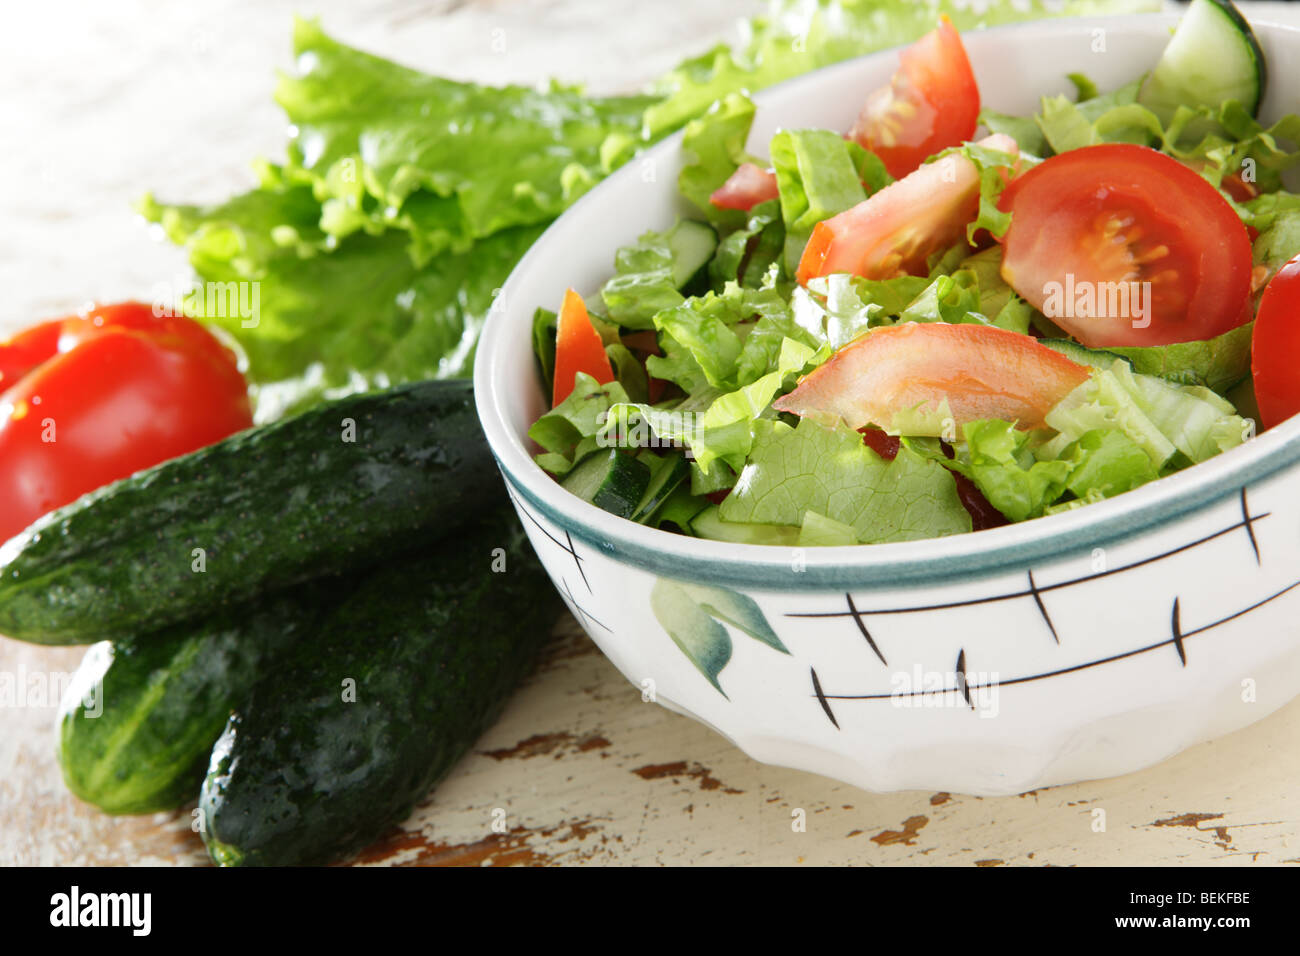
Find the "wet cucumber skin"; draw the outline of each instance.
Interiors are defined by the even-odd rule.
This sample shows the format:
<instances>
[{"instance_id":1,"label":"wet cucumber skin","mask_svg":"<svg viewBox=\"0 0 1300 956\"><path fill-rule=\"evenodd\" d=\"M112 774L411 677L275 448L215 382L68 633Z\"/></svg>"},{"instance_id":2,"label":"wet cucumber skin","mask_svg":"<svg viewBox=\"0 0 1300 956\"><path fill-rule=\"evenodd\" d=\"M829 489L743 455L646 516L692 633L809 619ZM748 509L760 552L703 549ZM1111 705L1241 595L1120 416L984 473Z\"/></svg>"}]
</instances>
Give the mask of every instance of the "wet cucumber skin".
<instances>
[{"instance_id":1,"label":"wet cucumber skin","mask_svg":"<svg viewBox=\"0 0 1300 956\"><path fill-rule=\"evenodd\" d=\"M73 794L110 814L144 814L175 809L196 799L212 749L232 711L246 702L256 682L293 643L308 634L315 614L339 589L338 583L321 581L268 598L252 608L194 623L186 622L139 640L102 642L89 649L60 708L57 755L66 785Z\"/></svg>"},{"instance_id":2,"label":"wet cucumber skin","mask_svg":"<svg viewBox=\"0 0 1300 956\"><path fill-rule=\"evenodd\" d=\"M440 535L501 498L496 466L478 423L468 380L424 382L337 400L281 422L245 432L102 488L47 516L0 549L0 634L42 644L80 644L144 634L181 621L244 606L261 594L313 578L362 567Z\"/></svg>"},{"instance_id":3,"label":"wet cucumber skin","mask_svg":"<svg viewBox=\"0 0 1300 956\"><path fill-rule=\"evenodd\" d=\"M528 671L563 604L530 550L508 506L448 540L439 553L388 565L371 573L332 614L320 622L313 640L299 643L276 674L256 687L247 706L232 716L215 748L200 799L205 841L214 860L222 865L287 865L320 863L341 858L366 846L407 815L495 719L513 687ZM492 571L496 548L504 548L505 572ZM345 681L354 681L355 701L345 701Z\"/></svg>"}]
</instances>

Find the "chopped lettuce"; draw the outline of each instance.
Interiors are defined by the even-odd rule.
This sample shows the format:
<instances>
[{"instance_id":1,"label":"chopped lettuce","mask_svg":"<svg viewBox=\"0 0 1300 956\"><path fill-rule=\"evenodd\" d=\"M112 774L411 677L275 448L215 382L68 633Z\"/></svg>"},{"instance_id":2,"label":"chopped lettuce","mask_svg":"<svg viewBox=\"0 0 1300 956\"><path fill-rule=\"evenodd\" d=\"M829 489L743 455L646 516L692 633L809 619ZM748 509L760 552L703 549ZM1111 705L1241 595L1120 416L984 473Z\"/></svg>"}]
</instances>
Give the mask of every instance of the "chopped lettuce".
<instances>
[{"instance_id":1,"label":"chopped lettuce","mask_svg":"<svg viewBox=\"0 0 1300 956\"><path fill-rule=\"evenodd\" d=\"M722 209L711 202L710 197L742 163L755 161L745 147L756 110L753 101L741 93L730 93L713 104L704 112L686 125L682 142L683 165L678 178L678 190L713 223L734 228L744 222L745 214L738 210Z\"/></svg>"},{"instance_id":2,"label":"chopped lettuce","mask_svg":"<svg viewBox=\"0 0 1300 956\"><path fill-rule=\"evenodd\" d=\"M540 465L556 475L564 474L574 465L584 452L598 447L597 439L604 434L612 407L628 403L628 395L617 381L602 385L587 373L577 372L573 392L560 404L539 418L529 429L528 436L546 451L536 459Z\"/></svg>"},{"instance_id":3,"label":"chopped lettuce","mask_svg":"<svg viewBox=\"0 0 1300 956\"><path fill-rule=\"evenodd\" d=\"M679 223L670 229L660 232L647 232L633 245L620 248L615 257L615 274L602 288L601 295L611 320L618 325L634 329L653 329L653 317L661 311L681 305L686 298L679 290L679 254L673 240L678 232L691 223Z\"/></svg>"},{"instance_id":4,"label":"chopped lettuce","mask_svg":"<svg viewBox=\"0 0 1300 956\"><path fill-rule=\"evenodd\" d=\"M1203 386L1219 393L1224 393L1250 375L1253 321L1210 339L1159 346L1135 347L1110 347L1107 351L1127 358L1135 371L1159 377L1178 384Z\"/></svg>"},{"instance_id":5,"label":"chopped lettuce","mask_svg":"<svg viewBox=\"0 0 1300 956\"><path fill-rule=\"evenodd\" d=\"M751 209L746 223L722 239L709 266L710 280L715 290L724 288L727 282L738 282L744 286L754 288L762 285L774 263L778 268L784 250L785 228L778 200L772 200L759 204Z\"/></svg>"},{"instance_id":6,"label":"chopped lettuce","mask_svg":"<svg viewBox=\"0 0 1300 956\"><path fill-rule=\"evenodd\" d=\"M868 194L863 181L864 171L873 177L878 189L891 179L878 159L836 132L822 129L781 130L772 139L769 147L778 185L782 215L785 226L785 267L788 275L794 275L808 238L816 224L865 200ZM871 162L863 162L862 156L871 156Z\"/></svg>"},{"instance_id":7,"label":"chopped lettuce","mask_svg":"<svg viewBox=\"0 0 1300 956\"><path fill-rule=\"evenodd\" d=\"M804 419L795 428L776 420L760 419L754 423L754 445L748 461L718 513L725 522L802 526L809 511L851 528L861 543L915 540L970 531L971 518L960 502L953 479L944 466L903 447L893 461L887 461L863 444L860 434L845 426L829 427Z\"/></svg>"},{"instance_id":8,"label":"chopped lettuce","mask_svg":"<svg viewBox=\"0 0 1300 956\"><path fill-rule=\"evenodd\" d=\"M966 423L962 430L967 450L960 461L955 461L949 466L970 478L993 506L1012 521L1021 521L1041 515L1063 492L1072 469L1068 462L1059 460L1037 461L1028 448L1031 434L1017 429L1013 423L991 420Z\"/></svg>"},{"instance_id":9,"label":"chopped lettuce","mask_svg":"<svg viewBox=\"0 0 1300 956\"><path fill-rule=\"evenodd\" d=\"M988 420L968 423L963 426L964 447L960 456L947 465L970 479L990 503L1011 521L1021 521L1047 514L1064 496L1092 501L1122 493L1158 477L1157 468L1143 449L1124 432L1116 428L1091 430L1061 448L1059 457L1050 457L1034 447L1040 436L1016 428L1012 422Z\"/></svg>"},{"instance_id":10,"label":"chopped lettuce","mask_svg":"<svg viewBox=\"0 0 1300 956\"><path fill-rule=\"evenodd\" d=\"M1118 358L1109 369L1094 369L1089 379L1072 391L1047 414L1046 421L1059 434L1041 447L1039 457L1060 457L1065 447L1090 431L1119 429L1147 454L1154 468L1165 468L1179 454L1183 463L1198 463L1241 443L1250 435L1250 424L1236 414L1231 404L1211 390L1200 386L1180 385L1149 375L1135 373L1126 361Z\"/></svg>"}]
</instances>

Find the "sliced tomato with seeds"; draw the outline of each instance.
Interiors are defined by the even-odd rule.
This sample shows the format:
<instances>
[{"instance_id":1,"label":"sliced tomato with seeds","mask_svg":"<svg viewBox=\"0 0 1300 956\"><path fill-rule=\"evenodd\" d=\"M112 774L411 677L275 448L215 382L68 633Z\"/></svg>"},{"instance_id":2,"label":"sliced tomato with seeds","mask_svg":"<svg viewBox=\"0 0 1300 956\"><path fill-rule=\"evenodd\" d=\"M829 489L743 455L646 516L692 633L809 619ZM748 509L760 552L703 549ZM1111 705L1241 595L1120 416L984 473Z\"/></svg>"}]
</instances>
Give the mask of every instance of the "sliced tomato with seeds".
<instances>
[{"instance_id":1,"label":"sliced tomato with seeds","mask_svg":"<svg viewBox=\"0 0 1300 956\"><path fill-rule=\"evenodd\" d=\"M817 224L805 248L797 272L797 280L805 286L811 278L838 273L850 273L878 280L906 274L927 275L926 257L939 250L946 249L964 237L967 225L976 218L979 202L980 173L972 161L956 152L919 168L847 210ZM978 145L1015 156L1020 152L1014 138L997 133L980 141Z\"/></svg>"},{"instance_id":2,"label":"sliced tomato with seeds","mask_svg":"<svg viewBox=\"0 0 1300 956\"><path fill-rule=\"evenodd\" d=\"M1025 428L1041 426L1046 413L1089 376L1089 370L1028 336L990 326L972 324L908 323L875 329L836 352L831 359L804 378L796 389L774 402L775 409L833 424L839 420L856 429L871 424L890 429L897 413L911 410L934 411L946 400L955 426L987 418L1015 421Z\"/></svg>"},{"instance_id":3,"label":"sliced tomato with seeds","mask_svg":"<svg viewBox=\"0 0 1300 956\"><path fill-rule=\"evenodd\" d=\"M979 89L960 36L946 15L941 17L939 26L900 52L900 67L888 85L870 94L849 136L876 154L896 180L918 168L928 157L944 149L967 141L975 134L980 107Z\"/></svg>"},{"instance_id":4,"label":"sliced tomato with seeds","mask_svg":"<svg viewBox=\"0 0 1300 956\"><path fill-rule=\"evenodd\" d=\"M1021 296L1087 347L1150 346L1213 338L1247 321L1252 269L1251 245L1245 226L1225 198L1201 176L1165 154L1143 146L1115 143L1079 148L1050 158L1013 180L1000 198L1000 208L1011 213L1011 225L1003 237L1002 277Z\"/></svg>"}]
</instances>

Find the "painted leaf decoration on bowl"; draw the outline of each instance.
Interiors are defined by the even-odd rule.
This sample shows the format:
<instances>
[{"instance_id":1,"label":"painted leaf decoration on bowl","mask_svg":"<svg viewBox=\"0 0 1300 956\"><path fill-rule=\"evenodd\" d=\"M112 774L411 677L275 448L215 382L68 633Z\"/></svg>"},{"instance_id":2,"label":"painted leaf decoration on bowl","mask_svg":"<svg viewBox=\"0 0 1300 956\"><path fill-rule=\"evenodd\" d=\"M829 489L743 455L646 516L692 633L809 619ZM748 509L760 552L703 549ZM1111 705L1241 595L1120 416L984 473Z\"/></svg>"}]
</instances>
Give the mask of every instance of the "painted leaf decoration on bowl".
<instances>
[{"instance_id":1,"label":"painted leaf decoration on bowl","mask_svg":"<svg viewBox=\"0 0 1300 956\"><path fill-rule=\"evenodd\" d=\"M719 684L718 675L731 659L732 643L725 627L703 610L679 583L659 578L651 592L651 606L656 618L674 642L692 663L723 696L727 696Z\"/></svg>"},{"instance_id":2,"label":"painted leaf decoration on bowl","mask_svg":"<svg viewBox=\"0 0 1300 956\"><path fill-rule=\"evenodd\" d=\"M788 656L789 651L773 630L757 604L752 598L727 588L676 581L660 578L651 590L651 606L656 618L674 642L701 673L726 697L717 677L731 659L732 643L724 623Z\"/></svg>"},{"instance_id":3,"label":"painted leaf decoration on bowl","mask_svg":"<svg viewBox=\"0 0 1300 956\"><path fill-rule=\"evenodd\" d=\"M756 602L750 597L726 588L680 582L678 586L708 614L717 620L730 625L784 654L791 654L770 626Z\"/></svg>"}]
</instances>

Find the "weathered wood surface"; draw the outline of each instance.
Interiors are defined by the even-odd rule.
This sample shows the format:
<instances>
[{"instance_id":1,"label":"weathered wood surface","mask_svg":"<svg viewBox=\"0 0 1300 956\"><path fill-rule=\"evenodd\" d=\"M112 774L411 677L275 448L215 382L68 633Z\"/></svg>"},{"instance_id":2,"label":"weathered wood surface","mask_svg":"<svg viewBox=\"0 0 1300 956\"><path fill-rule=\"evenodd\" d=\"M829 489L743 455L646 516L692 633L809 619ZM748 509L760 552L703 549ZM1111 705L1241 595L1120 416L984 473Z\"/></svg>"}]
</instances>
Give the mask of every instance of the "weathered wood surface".
<instances>
[{"instance_id":1,"label":"weathered wood surface","mask_svg":"<svg viewBox=\"0 0 1300 956\"><path fill-rule=\"evenodd\" d=\"M1128 777L996 799L919 792L873 795L811 775L757 764L708 729L645 702L567 617L546 659L451 778L405 823L360 857L362 864L835 864L886 865L1299 864L1300 701L1255 726ZM92 299L149 295L155 284L183 274L176 251L154 243L127 209L148 188L165 198L216 200L249 182L247 159L282 151L282 120L270 97L273 68L288 66L289 17L294 10L321 13L327 28L360 45L442 73L490 81L530 81L553 73L603 91L625 90L728 31L735 16L762 5L754 2L679 3L680 14L634 0L498 0L353 4L230 0L202 4L46 2L11 13L0 43L0 332ZM185 811L145 818L110 819L66 794L53 759L53 702L29 695L25 706L0 706L0 864L202 864L207 858ZM0 674L55 676L75 669L81 650L44 650L0 639ZM1284 4L1242 5L1270 8L1268 18L1300 21ZM494 30L504 30L505 53L493 53ZM1095 810L1105 810L1106 830L1094 831ZM807 830L791 826L802 809Z\"/></svg>"}]
</instances>

